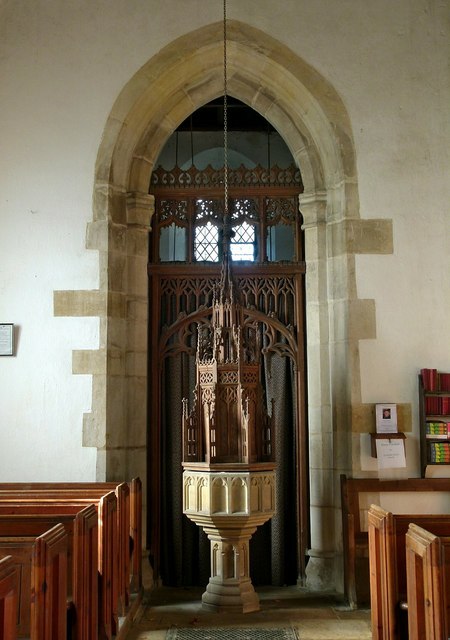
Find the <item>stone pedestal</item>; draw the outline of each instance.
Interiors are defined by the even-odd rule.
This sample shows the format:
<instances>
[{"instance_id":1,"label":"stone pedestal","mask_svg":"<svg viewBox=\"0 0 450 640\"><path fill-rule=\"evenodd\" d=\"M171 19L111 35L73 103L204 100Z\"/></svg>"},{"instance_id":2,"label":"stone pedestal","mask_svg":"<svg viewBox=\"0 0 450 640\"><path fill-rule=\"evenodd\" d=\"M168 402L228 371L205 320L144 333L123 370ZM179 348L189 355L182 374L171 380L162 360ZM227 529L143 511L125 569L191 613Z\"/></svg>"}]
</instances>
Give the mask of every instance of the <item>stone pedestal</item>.
<instances>
[{"instance_id":1,"label":"stone pedestal","mask_svg":"<svg viewBox=\"0 0 450 640\"><path fill-rule=\"evenodd\" d=\"M306 587L314 591L330 591L331 585L335 585L334 567L335 563L335 553L318 550L310 549L308 553L309 559L306 569Z\"/></svg>"},{"instance_id":2,"label":"stone pedestal","mask_svg":"<svg viewBox=\"0 0 450 640\"><path fill-rule=\"evenodd\" d=\"M203 607L214 611L247 612L259 610L259 599L253 587L250 576L249 549L250 538L259 526L263 524L273 516L275 511L275 475L273 463L266 463L241 471L198 470L200 465L195 465L194 469L184 466L183 481L184 490L183 501L183 509L186 516L203 528L210 541L211 549L211 575L205 592L202 597Z\"/></svg>"}]
</instances>

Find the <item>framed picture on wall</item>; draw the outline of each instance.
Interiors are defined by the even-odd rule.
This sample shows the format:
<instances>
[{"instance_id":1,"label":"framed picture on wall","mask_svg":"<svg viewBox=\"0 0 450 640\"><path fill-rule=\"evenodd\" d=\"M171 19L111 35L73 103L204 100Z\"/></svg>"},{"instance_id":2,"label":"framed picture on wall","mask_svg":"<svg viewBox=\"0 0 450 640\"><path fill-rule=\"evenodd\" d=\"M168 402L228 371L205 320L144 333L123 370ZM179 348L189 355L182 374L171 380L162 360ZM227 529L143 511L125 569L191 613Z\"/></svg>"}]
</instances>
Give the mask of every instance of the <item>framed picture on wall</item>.
<instances>
[{"instance_id":1,"label":"framed picture on wall","mask_svg":"<svg viewBox=\"0 0 450 640\"><path fill-rule=\"evenodd\" d=\"M397 422L397 404L376 404L376 429L377 433L395 433L398 431Z\"/></svg>"},{"instance_id":2,"label":"framed picture on wall","mask_svg":"<svg viewBox=\"0 0 450 640\"><path fill-rule=\"evenodd\" d=\"M14 325L11 323L0 323L0 356L10 356L14 355Z\"/></svg>"}]
</instances>

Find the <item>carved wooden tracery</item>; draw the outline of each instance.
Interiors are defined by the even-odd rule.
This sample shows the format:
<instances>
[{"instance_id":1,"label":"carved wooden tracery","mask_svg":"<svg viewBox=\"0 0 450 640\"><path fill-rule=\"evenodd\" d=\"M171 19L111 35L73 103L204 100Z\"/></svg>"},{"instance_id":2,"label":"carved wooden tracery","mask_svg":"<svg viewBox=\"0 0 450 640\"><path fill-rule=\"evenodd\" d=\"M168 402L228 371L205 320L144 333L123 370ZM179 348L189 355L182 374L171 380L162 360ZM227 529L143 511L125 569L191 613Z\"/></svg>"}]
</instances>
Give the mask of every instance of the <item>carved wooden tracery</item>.
<instances>
[{"instance_id":1,"label":"carved wooden tracery","mask_svg":"<svg viewBox=\"0 0 450 640\"><path fill-rule=\"evenodd\" d=\"M218 251L200 258L195 243L207 240L209 233L222 230L224 208L223 193L223 170L215 170L210 166L201 172L193 168L183 171L177 167L170 172L159 168L152 173L151 192L155 194L155 219L156 231L153 235L152 252L152 262L160 262L159 243L162 230L174 227L185 237L186 246L175 259L192 264L197 259L219 262L222 253L221 246ZM270 171L259 166L251 170L245 168L229 169L228 177L229 209L232 226L237 236L232 242L239 241L239 235L255 231L255 252L251 259L258 263L263 263L273 258L268 254L267 237L275 228L284 225L291 228L295 233L293 253L287 260L302 261L302 256L298 206L298 196L303 189L299 170L293 166L284 170L273 166ZM199 240L199 231L203 234Z\"/></svg>"},{"instance_id":2,"label":"carved wooden tracery","mask_svg":"<svg viewBox=\"0 0 450 640\"><path fill-rule=\"evenodd\" d=\"M264 339L263 352L273 352L291 357L296 367L298 363L297 353L298 347L299 310L296 301L296 288L298 277L304 273L303 265L294 265L290 267L284 266L278 268L286 272L274 277L272 269L260 267L257 274L253 274L258 267L233 267L237 274L236 281L243 301L245 324L250 325L259 322L264 324ZM158 280L158 287L155 292L160 306L160 339L158 347L159 360L183 351L194 355L196 343L189 339L196 330L196 323L209 323L213 291L219 280L219 267L215 271L215 277L206 273L204 279L198 274L210 270L205 267L191 269L195 275L189 279L185 275L165 277L165 267L157 267L152 265L149 272ZM267 277L263 274L267 269Z\"/></svg>"},{"instance_id":3,"label":"carved wooden tracery","mask_svg":"<svg viewBox=\"0 0 450 640\"><path fill-rule=\"evenodd\" d=\"M229 207L232 227L245 222L253 226L255 233L254 261L233 262L233 271L244 311L244 325L247 330L259 331L258 337L263 355L275 354L287 357L292 361L296 379L296 445L297 468L299 572L303 572L305 551L307 547L307 485L303 334L303 280L305 269L302 250L301 219L298 209L298 196L303 190L297 167L282 170L275 167L269 171L260 167L250 170L243 168L229 171ZM220 243L223 218L223 170L208 168L202 172L192 168L186 171L176 168L172 171L156 170L152 176L150 191L155 197L155 214L152 223L152 238L149 268L151 311L150 324L150 372L149 407L150 419L149 448L153 453L150 464L150 512L158 513L160 501L160 468L156 452L160 451L161 433L160 383L165 361L182 353L195 355L199 326L210 327L214 290L220 279L220 261L196 261L195 237L197 226L209 223L218 229ZM267 239L271 226L284 225L292 227L294 253L292 261L269 261ZM158 254L161 230L172 225L183 230L186 246L184 261L161 262ZM158 519L154 518L150 524L150 543L157 572L160 540ZM222 247L217 250L220 257Z\"/></svg>"}]
</instances>

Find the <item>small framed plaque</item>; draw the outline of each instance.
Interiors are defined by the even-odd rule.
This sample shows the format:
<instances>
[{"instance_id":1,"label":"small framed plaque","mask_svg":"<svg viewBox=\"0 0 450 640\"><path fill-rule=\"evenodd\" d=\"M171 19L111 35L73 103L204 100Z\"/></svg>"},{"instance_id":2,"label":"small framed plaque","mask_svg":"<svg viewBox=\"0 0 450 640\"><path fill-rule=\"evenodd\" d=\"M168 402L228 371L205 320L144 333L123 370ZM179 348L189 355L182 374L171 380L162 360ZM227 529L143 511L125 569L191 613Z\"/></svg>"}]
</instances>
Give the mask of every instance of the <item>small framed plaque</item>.
<instances>
[{"instance_id":1,"label":"small framed plaque","mask_svg":"<svg viewBox=\"0 0 450 640\"><path fill-rule=\"evenodd\" d=\"M395 433L398 431L397 424L397 404L376 404L376 429L377 433Z\"/></svg>"},{"instance_id":2,"label":"small framed plaque","mask_svg":"<svg viewBox=\"0 0 450 640\"><path fill-rule=\"evenodd\" d=\"M14 324L10 323L0 323L0 356L10 356L14 355Z\"/></svg>"}]
</instances>

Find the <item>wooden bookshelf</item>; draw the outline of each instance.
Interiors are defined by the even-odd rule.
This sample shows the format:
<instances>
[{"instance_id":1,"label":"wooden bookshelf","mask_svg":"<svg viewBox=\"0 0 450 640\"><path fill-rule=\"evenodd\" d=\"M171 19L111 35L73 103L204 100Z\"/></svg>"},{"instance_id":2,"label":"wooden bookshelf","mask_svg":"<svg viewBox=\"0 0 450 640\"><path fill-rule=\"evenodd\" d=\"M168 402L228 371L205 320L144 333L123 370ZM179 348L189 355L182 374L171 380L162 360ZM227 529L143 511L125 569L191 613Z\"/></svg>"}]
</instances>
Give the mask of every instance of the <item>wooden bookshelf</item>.
<instances>
[{"instance_id":1,"label":"wooden bookshelf","mask_svg":"<svg viewBox=\"0 0 450 640\"><path fill-rule=\"evenodd\" d=\"M422 369L419 379L420 440L421 464L421 476L425 477L427 465L450 465L450 373L439 372L434 369Z\"/></svg>"}]
</instances>

